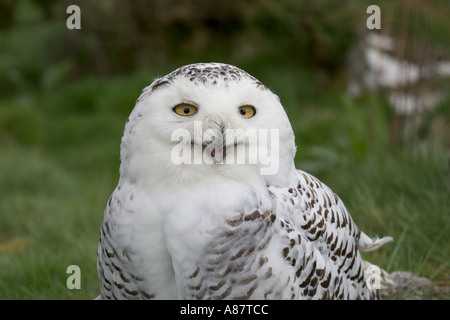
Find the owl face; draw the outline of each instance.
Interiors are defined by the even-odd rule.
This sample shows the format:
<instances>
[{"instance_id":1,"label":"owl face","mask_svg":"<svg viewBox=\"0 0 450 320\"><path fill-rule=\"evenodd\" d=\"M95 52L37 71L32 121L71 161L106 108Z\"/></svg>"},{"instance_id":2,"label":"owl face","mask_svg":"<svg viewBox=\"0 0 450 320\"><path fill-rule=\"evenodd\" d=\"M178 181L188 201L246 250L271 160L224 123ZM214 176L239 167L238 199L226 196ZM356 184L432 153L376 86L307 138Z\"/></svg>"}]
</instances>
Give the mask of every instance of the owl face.
<instances>
[{"instance_id":1,"label":"owl face","mask_svg":"<svg viewBox=\"0 0 450 320\"><path fill-rule=\"evenodd\" d=\"M216 174L231 177L242 177L253 174L266 180L280 180L293 166L293 159L295 148L293 132L285 112L277 96L249 74L233 66L222 64L211 63L184 66L155 81L143 91L126 125L123 138L121 159L127 169L139 164L141 172L145 163L164 171L176 172L179 177L198 177L203 174Z\"/></svg>"}]
</instances>

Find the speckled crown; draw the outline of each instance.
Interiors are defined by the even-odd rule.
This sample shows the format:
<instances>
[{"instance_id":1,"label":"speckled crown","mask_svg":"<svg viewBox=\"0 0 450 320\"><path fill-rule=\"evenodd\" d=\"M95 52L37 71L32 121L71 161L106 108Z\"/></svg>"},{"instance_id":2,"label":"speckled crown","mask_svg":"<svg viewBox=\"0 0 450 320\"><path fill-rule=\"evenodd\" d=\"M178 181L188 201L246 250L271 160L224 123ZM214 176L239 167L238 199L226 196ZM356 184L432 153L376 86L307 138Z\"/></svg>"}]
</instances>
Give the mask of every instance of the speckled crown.
<instances>
[{"instance_id":1,"label":"speckled crown","mask_svg":"<svg viewBox=\"0 0 450 320\"><path fill-rule=\"evenodd\" d=\"M188 79L196 85L202 84L208 86L228 86L229 82L238 82L244 79L253 81L257 87L267 89L261 82L246 72L232 65L219 63L197 63L183 66L163 77L158 79L151 84L152 91L163 85L171 83L178 77L184 77Z\"/></svg>"}]
</instances>

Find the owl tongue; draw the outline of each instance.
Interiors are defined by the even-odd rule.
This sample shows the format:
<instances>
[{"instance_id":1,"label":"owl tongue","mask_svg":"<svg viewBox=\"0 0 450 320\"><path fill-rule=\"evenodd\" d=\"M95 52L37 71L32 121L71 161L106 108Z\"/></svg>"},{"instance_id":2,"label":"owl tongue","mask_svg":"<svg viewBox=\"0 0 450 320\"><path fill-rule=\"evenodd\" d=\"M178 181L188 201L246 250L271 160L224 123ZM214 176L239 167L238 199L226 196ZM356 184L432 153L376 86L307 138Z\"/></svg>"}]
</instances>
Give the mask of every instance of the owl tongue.
<instances>
[{"instance_id":1,"label":"owl tongue","mask_svg":"<svg viewBox=\"0 0 450 320\"><path fill-rule=\"evenodd\" d=\"M223 151L218 153L218 157L223 157L221 158L225 157L226 153L226 146L223 146L222 150ZM216 157L216 148L214 148L216 147L212 148L211 153L211 157Z\"/></svg>"}]
</instances>

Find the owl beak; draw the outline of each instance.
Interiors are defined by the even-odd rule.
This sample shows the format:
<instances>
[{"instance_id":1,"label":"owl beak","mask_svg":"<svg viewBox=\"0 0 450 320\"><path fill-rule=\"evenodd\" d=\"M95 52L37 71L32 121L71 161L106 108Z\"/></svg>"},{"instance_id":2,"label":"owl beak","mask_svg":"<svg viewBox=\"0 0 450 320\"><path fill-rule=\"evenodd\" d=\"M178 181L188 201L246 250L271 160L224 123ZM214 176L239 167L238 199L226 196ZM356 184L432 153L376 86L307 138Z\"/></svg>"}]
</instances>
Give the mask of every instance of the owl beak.
<instances>
[{"instance_id":1,"label":"owl beak","mask_svg":"<svg viewBox=\"0 0 450 320\"><path fill-rule=\"evenodd\" d=\"M225 122L224 117L219 116L218 114L213 117L208 118L206 122L209 128L204 132L204 139L202 144L204 151L204 155L209 155L213 158L215 163L221 163L226 155L226 150L225 139L226 141L225 132Z\"/></svg>"}]
</instances>

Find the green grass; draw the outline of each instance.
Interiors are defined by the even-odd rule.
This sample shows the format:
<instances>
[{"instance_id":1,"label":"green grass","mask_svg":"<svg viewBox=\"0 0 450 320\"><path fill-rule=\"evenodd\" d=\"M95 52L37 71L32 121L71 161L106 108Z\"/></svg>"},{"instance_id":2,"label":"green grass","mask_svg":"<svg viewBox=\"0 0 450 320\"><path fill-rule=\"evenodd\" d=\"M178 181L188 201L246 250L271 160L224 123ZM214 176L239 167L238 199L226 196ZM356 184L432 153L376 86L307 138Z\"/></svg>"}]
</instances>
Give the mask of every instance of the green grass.
<instances>
[{"instance_id":1,"label":"green grass","mask_svg":"<svg viewBox=\"0 0 450 320\"><path fill-rule=\"evenodd\" d=\"M52 88L10 96L0 100L0 299L91 299L99 295L96 269L96 256L98 236L105 204L118 180L120 138L126 119L143 87L151 82L153 78L171 71L174 66L162 66L156 69L132 75L108 79L86 78L70 84L54 84ZM396 241L377 252L363 256L389 271L408 270L433 279L439 284L449 284L450 278L449 263L450 205L449 201L450 179L448 152L440 141L424 140L419 144L407 144L392 152L389 148L389 110L384 100L373 96L362 97L358 102L350 100L339 85L319 86L312 75L299 67L283 64L262 67L263 63L243 63L239 64L265 83L279 95L286 108L295 132L298 146L296 161L298 167L315 175L332 188L344 201L358 225L370 235L392 235ZM66 287L67 267L74 264L81 268L81 290L70 290Z\"/></svg>"}]
</instances>

